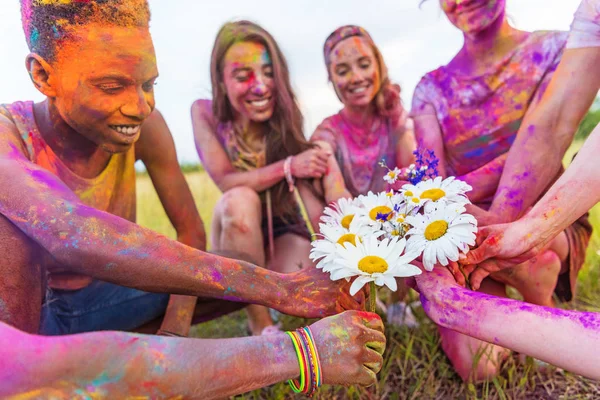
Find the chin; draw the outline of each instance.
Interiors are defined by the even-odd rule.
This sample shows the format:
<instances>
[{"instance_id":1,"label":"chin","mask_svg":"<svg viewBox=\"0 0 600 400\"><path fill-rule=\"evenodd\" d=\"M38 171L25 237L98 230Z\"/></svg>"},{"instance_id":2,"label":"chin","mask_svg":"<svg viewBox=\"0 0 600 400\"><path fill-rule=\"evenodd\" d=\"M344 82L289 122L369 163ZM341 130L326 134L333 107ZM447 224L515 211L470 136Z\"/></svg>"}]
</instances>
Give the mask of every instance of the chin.
<instances>
[{"instance_id":1,"label":"chin","mask_svg":"<svg viewBox=\"0 0 600 400\"><path fill-rule=\"evenodd\" d=\"M259 113L252 115L250 119L255 122L259 122L262 123L267 121L270 120L273 114L273 113L272 109L271 111L260 113Z\"/></svg>"},{"instance_id":2,"label":"chin","mask_svg":"<svg viewBox=\"0 0 600 400\"><path fill-rule=\"evenodd\" d=\"M100 146L104 151L111 154L115 154L124 153L131 149L133 145L135 142L127 144L120 143L120 144L109 143L105 143Z\"/></svg>"}]
</instances>

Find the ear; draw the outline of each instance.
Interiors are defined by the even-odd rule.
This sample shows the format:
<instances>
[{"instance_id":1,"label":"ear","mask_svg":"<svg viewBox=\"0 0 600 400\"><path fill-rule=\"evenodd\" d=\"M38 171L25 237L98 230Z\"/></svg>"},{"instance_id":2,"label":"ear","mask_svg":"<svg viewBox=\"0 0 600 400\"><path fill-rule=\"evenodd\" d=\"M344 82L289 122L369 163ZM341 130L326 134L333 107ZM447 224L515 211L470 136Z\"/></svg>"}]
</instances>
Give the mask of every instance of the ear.
<instances>
[{"instance_id":1,"label":"ear","mask_svg":"<svg viewBox=\"0 0 600 400\"><path fill-rule=\"evenodd\" d=\"M53 84L53 79L54 69L44 58L39 55L31 52L26 58L26 68L33 83L36 88L47 97L56 97L56 89Z\"/></svg>"}]
</instances>

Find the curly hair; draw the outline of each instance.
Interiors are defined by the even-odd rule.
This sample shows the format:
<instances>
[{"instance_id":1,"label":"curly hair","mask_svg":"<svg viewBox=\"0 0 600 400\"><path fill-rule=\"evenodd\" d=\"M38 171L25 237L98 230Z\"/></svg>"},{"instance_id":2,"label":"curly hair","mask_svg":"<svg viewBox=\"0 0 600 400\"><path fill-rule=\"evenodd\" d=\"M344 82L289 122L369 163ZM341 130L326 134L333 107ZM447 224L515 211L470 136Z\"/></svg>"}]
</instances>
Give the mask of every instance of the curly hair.
<instances>
[{"instance_id":1,"label":"curly hair","mask_svg":"<svg viewBox=\"0 0 600 400\"><path fill-rule=\"evenodd\" d=\"M74 28L93 23L124 27L149 27L150 11L147 0L20 0L21 8L22 25L30 51L39 55L49 61L54 60L56 50L63 42L71 37Z\"/></svg>"}]
</instances>

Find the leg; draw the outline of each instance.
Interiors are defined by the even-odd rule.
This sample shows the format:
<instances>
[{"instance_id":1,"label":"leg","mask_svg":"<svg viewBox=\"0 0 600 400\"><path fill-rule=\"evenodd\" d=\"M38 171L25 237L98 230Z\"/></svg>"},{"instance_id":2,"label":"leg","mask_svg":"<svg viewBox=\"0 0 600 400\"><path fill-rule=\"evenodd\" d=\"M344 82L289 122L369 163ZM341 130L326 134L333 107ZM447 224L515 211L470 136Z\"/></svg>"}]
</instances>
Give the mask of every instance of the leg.
<instances>
[{"instance_id":1,"label":"leg","mask_svg":"<svg viewBox=\"0 0 600 400\"><path fill-rule=\"evenodd\" d=\"M274 259L268 261L269 269L275 271L282 273L289 273L297 271L302 268L307 267L314 267L314 265L308 256L311 248L310 242L307 238L291 233L287 233L275 239L275 255Z\"/></svg>"},{"instance_id":2,"label":"leg","mask_svg":"<svg viewBox=\"0 0 600 400\"><path fill-rule=\"evenodd\" d=\"M246 187L236 187L226 192L218 202L214 211L211 237L212 245L215 250L222 251L229 250L244 253L258 265L265 266L265 259L264 246L261 227L262 215L260 198L254 190ZM250 304L247 308L250 330L255 335L259 335L265 327L274 325L267 307Z\"/></svg>"},{"instance_id":3,"label":"leg","mask_svg":"<svg viewBox=\"0 0 600 400\"><path fill-rule=\"evenodd\" d=\"M443 327L439 327L443 349L449 359L457 372L464 381L471 380L475 382L491 378L498 374L500 367L502 361L510 354L510 350L485 342ZM480 291L486 293L501 297L506 297L504 285L499 284L491 279L487 279L482 282Z\"/></svg>"},{"instance_id":4,"label":"leg","mask_svg":"<svg viewBox=\"0 0 600 400\"><path fill-rule=\"evenodd\" d=\"M169 295L160 293L151 293L129 288L98 280L94 280L90 285L82 289L73 291L57 290L50 291L46 297L44 308L40 333L46 335L58 335L105 330L113 330L128 331L133 330L155 320L164 314L168 303Z\"/></svg>"},{"instance_id":5,"label":"leg","mask_svg":"<svg viewBox=\"0 0 600 400\"><path fill-rule=\"evenodd\" d=\"M500 272L492 275L492 278L496 280L514 287L522 294L526 302L547 306L554 306L553 296L554 290L557 284L559 275L564 272L563 269L569 252L569 248L566 236L562 231L549 245L545 251L530 260L511 269Z\"/></svg>"},{"instance_id":6,"label":"leg","mask_svg":"<svg viewBox=\"0 0 600 400\"><path fill-rule=\"evenodd\" d=\"M0 320L21 330L31 333L37 333L39 328L42 302L45 289L45 272L42 261L45 251L23 233L4 217L0 214L0 253L2 257L0 272L1 276L0 283Z\"/></svg>"}]
</instances>

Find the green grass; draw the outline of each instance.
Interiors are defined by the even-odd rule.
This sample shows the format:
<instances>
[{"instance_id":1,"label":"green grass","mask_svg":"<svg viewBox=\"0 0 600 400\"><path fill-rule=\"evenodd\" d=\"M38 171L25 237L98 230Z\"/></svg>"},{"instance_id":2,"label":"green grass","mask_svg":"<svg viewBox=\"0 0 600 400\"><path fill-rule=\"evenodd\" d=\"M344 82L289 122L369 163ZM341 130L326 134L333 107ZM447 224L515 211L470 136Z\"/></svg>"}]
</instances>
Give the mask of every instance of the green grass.
<instances>
[{"instance_id":1,"label":"green grass","mask_svg":"<svg viewBox=\"0 0 600 400\"><path fill-rule=\"evenodd\" d=\"M600 384L552 367L540 369L532 359L514 355L504 364L501 375L491 381L476 385L464 384L455 373L441 349L436 328L418 307L415 312L421 323L420 327L414 330L386 326L386 334L388 341L383 369L379 375L379 384L375 387L364 389L356 387L323 387L314 398L319 399L504 399L591 399L600 398ZM586 264L580 275L577 299L569 306L578 309L600 312L600 291L598 285L600 274L600 232L595 231L588 250ZM148 177L141 175L138 179L138 223L173 238L174 233ZM199 171L185 174L208 232L210 231L211 214L220 193L205 172ZM246 323L244 311L193 327L193 335L197 337L237 337L246 335ZM238 399L281 399L296 398L286 384L282 383L234 398ZM284 329L293 329L308 322L301 319L285 316L282 321ZM591 211L591 219L594 226L600 228L600 204ZM415 293L410 294L416 299Z\"/></svg>"}]
</instances>

